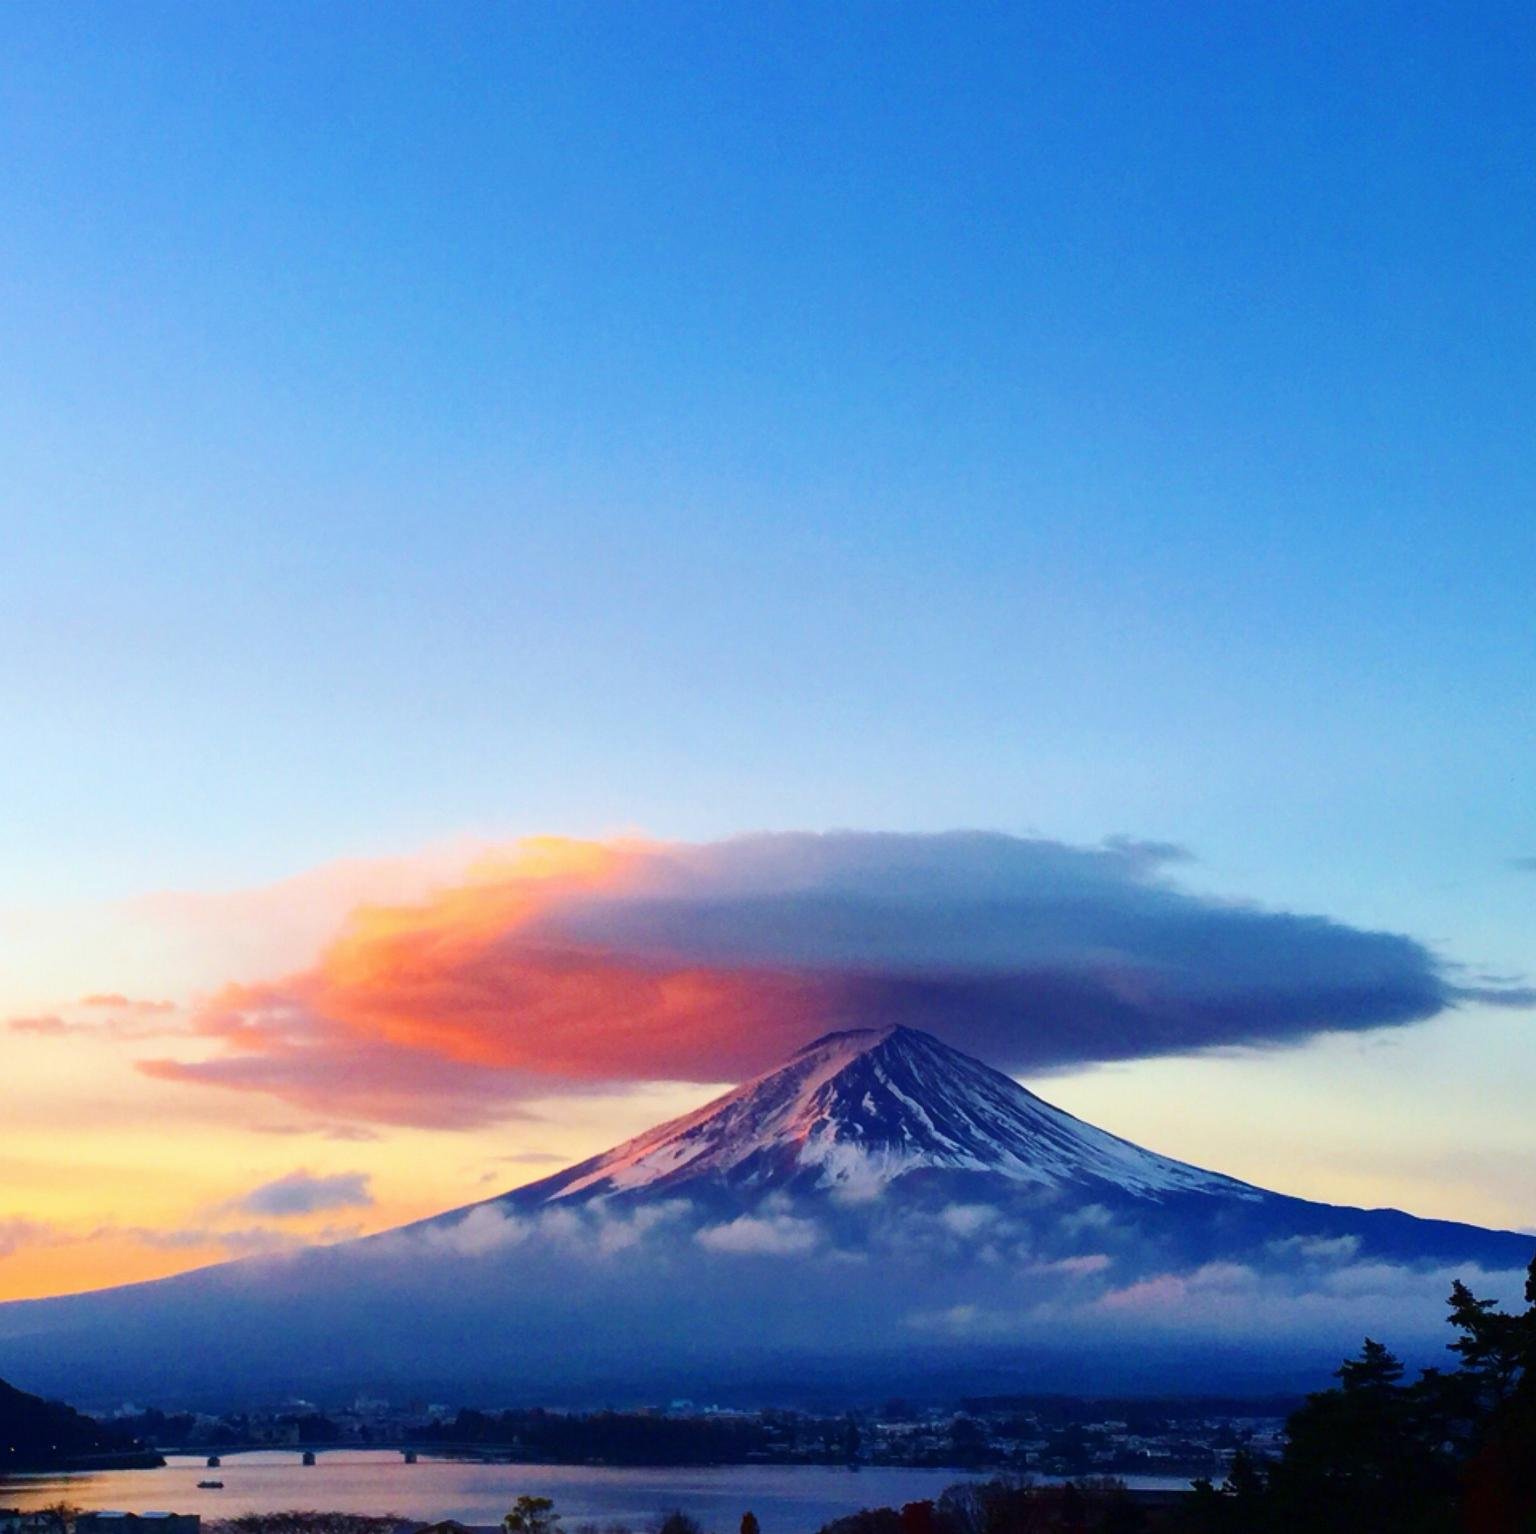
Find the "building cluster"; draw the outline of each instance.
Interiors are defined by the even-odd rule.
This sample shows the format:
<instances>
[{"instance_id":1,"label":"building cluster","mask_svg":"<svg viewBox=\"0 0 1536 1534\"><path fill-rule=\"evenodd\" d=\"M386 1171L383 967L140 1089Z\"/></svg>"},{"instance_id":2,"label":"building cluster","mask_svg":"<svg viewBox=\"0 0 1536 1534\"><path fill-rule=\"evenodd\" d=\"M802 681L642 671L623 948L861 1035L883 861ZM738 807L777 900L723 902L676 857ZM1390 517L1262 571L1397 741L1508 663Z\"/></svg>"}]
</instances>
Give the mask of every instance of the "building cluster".
<instances>
[{"instance_id":1,"label":"building cluster","mask_svg":"<svg viewBox=\"0 0 1536 1534\"><path fill-rule=\"evenodd\" d=\"M159 1448L209 1452L253 1448L418 1447L425 1452L475 1452L485 1457L564 1462L839 1463L1008 1471L1052 1477L1130 1474L1221 1478L1239 1448L1267 1456L1280 1449L1286 1408L1275 1402L1272 1410L1236 1403L1087 1401L1056 1397L992 1398L921 1408L894 1401L877 1410L829 1414L787 1409L744 1410L679 1399L650 1408L600 1412L511 1409L499 1413L419 1403L398 1407L381 1398L360 1395L347 1406L322 1409L299 1399L265 1410L216 1415L124 1412L122 1423Z\"/></svg>"},{"instance_id":2,"label":"building cluster","mask_svg":"<svg viewBox=\"0 0 1536 1534\"><path fill-rule=\"evenodd\" d=\"M56 1506L32 1511L0 1508L0 1534L71 1534L130 1534L200 1534L201 1520L199 1515L159 1511L130 1512L114 1511L81 1511L66 1518Z\"/></svg>"},{"instance_id":3,"label":"building cluster","mask_svg":"<svg viewBox=\"0 0 1536 1534\"><path fill-rule=\"evenodd\" d=\"M1264 1456L1280 1451L1285 1417L1223 1410L1168 1408L1125 1415L1094 1409L1092 1403L1060 1401L1027 1408L876 1416L864 1429L862 1458L870 1464L951 1466L978 1469L993 1467L1050 1477L1148 1475L1187 1478L1204 1475L1220 1481L1239 1448Z\"/></svg>"}]
</instances>

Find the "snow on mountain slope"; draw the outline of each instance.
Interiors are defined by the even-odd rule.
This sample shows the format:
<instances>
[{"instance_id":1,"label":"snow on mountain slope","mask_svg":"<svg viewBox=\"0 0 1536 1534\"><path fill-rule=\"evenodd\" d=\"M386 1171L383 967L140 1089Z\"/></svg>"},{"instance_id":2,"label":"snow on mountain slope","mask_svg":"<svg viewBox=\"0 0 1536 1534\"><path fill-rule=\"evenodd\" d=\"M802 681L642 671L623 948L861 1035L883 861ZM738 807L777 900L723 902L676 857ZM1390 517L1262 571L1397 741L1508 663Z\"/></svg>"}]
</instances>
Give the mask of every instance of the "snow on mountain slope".
<instances>
[{"instance_id":1,"label":"snow on mountain slope","mask_svg":"<svg viewBox=\"0 0 1536 1534\"><path fill-rule=\"evenodd\" d=\"M695 1111L511 1196L522 1203L681 1191L704 1181L739 1191L771 1188L873 1190L918 1169L991 1173L1025 1185L1106 1184L1140 1197L1195 1192L1252 1198L1263 1196L1247 1185L1141 1149L1053 1107L1003 1074L915 1029L895 1027L834 1033L804 1048L788 1062Z\"/></svg>"}]
</instances>

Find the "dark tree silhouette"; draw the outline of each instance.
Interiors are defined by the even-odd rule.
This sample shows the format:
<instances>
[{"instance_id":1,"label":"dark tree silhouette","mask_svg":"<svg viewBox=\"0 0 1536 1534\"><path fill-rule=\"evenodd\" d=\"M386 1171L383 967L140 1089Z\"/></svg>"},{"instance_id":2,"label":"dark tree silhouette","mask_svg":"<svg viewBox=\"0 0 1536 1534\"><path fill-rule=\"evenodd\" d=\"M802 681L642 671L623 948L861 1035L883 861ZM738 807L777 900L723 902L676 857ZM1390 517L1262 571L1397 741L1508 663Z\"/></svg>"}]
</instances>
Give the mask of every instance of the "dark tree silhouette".
<instances>
[{"instance_id":1,"label":"dark tree silhouette","mask_svg":"<svg viewBox=\"0 0 1536 1534\"><path fill-rule=\"evenodd\" d=\"M63 1499L44 1506L37 1511L36 1517L41 1520L49 1534L72 1534L76 1519L84 1509Z\"/></svg>"},{"instance_id":2,"label":"dark tree silhouette","mask_svg":"<svg viewBox=\"0 0 1536 1534\"><path fill-rule=\"evenodd\" d=\"M555 1510L552 1499L540 1496L521 1495L502 1521L505 1534L556 1534L560 1516Z\"/></svg>"},{"instance_id":3,"label":"dark tree silhouette","mask_svg":"<svg viewBox=\"0 0 1536 1534\"><path fill-rule=\"evenodd\" d=\"M862 1436L857 1422L850 1412L844 1424L842 1446L844 1454L850 1462L857 1459L862 1443Z\"/></svg>"},{"instance_id":4,"label":"dark tree silhouette","mask_svg":"<svg viewBox=\"0 0 1536 1534\"><path fill-rule=\"evenodd\" d=\"M1449 1322L1458 1334L1448 1346L1460 1362L1455 1371L1427 1370L1407 1385L1402 1364L1381 1342L1367 1338L1360 1355L1339 1367L1339 1387L1314 1395L1288 1420L1286 1449L1278 1461L1265 1465L1237 1455L1221 1490L1199 1481L1181 1519L1190 1534L1514 1534L1536 1532L1536 1266L1533 1259L1525 1287L1526 1311L1508 1314L1457 1281L1449 1298Z\"/></svg>"},{"instance_id":5,"label":"dark tree silhouette","mask_svg":"<svg viewBox=\"0 0 1536 1534\"><path fill-rule=\"evenodd\" d=\"M397 1515L372 1516L335 1511L297 1510L246 1514L216 1523L210 1526L220 1534L393 1534L402 1521Z\"/></svg>"}]
</instances>

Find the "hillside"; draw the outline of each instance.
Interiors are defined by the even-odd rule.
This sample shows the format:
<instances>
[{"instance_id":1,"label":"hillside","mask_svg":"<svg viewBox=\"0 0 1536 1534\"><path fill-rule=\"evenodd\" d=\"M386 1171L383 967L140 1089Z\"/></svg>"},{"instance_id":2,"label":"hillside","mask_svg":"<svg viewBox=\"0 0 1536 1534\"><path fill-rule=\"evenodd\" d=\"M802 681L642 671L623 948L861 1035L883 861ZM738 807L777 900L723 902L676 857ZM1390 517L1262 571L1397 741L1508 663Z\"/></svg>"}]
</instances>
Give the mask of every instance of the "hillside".
<instances>
[{"instance_id":1,"label":"hillside","mask_svg":"<svg viewBox=\"0 0 1536 1534\"><path fill-rule=\"evenodd\" d=\"M66 1405L23 1392L0 1379L0 1463L8 1472L64 1468L86 1468L102 1465L154 1465L162 1462L159 1456L149 1452L135 1440L101 1424Z\"/></svg>"}]
</instances>

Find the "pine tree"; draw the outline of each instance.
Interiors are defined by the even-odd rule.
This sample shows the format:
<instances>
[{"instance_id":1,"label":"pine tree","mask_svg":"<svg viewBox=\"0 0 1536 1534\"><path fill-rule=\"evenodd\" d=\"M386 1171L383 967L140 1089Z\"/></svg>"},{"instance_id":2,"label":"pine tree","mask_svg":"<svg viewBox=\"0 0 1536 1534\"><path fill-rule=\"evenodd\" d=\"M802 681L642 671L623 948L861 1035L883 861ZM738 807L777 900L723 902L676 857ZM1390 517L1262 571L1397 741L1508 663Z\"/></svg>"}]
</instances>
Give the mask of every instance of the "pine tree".
<instances>
[{"instance_id":1,"label":"pine tree","mask_svg":"<svg viewBox=\"0 0 1536 1534\"><path fill-rule=\"evenodd\" d=\"M1460 1280L1454 1282L1449 1302L1451 1323L1463 1334L1448 1346L1461 1357L1463 1370L1475 1380L1490 1408L1497 1409L1509 1395L1521 1373L1523 1336L1527 1325L1526 1317L1499 1312L1493 1299L1478 1299Z\"/></svg>"},{"instance_id":2,"label":"pine tree","mask_svg":"<svg viewBox=\"0 0 1536 1534\"><path fill-rule=\"evenodd\" d=\"M504 1534L556 1534L560 1516L555 1510L552 1498L524 1495L518 1498L512 1510L505 1515L503 1522Z\"/></svg>"}]
</instances>

